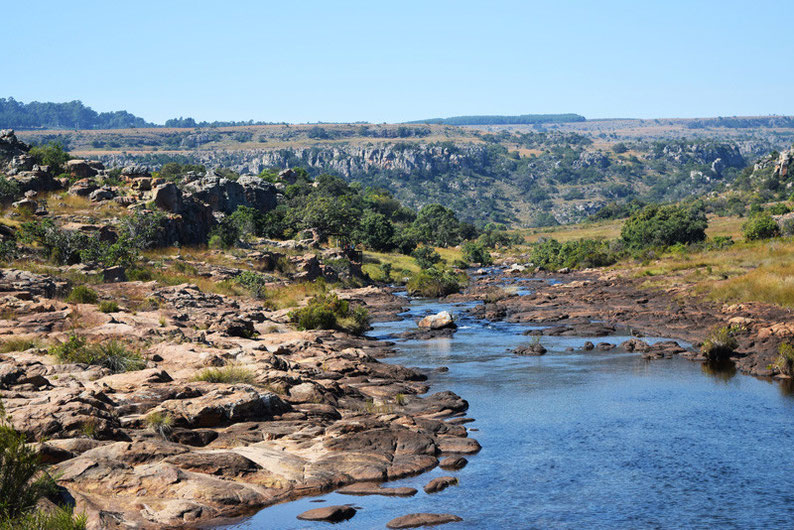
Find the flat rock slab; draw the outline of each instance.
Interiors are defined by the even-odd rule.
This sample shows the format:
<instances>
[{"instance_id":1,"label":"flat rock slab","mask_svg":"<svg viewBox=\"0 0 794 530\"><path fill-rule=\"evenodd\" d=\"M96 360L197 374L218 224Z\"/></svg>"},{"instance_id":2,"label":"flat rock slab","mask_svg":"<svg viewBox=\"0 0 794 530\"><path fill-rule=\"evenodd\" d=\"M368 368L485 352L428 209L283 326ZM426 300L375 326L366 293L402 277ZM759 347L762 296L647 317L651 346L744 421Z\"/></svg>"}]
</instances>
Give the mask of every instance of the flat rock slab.
<instances>
[{"instance_id":1,"label":"flat rock slab","mask_svg":"<svg viewBox=\"0 0 794 530\"><path fill-rule=\"evenodd\" d=\"M391 529L397 529L416 528L426 526L432 526L463 521L461 517L451 514L417 513L410 514L396 518L388 522L386 526Z\"/></svg>"},{"instance_id":2,"label":"flat rock slab","mask_svg":"<svg viewBox=\"0 0 794 530\"><path fill-rule=\"evenodd\" d=\"M480 444L474 439L470 438L447 436L440 436L437 440L437 447L441 453L473 454L479 452L481 448Z\"/></svg>"},{"instance_id":3,"label":"flat rock slab","mask_svg":"<svg viewBox=\"0 0 794 530\"><path fill-rule=\"evenodd\" d=\"M337 493L349 495L372 495L393 496L406 497L415 495L417 490L409 487L387 488L375 483L356 483L336 490Z\"/></svg>"},{"instance_id":4,"label":"flat rock slab","mask_svg":"<svg viewBox=\"0 0 794 530\"><path fill-rule=\"evenodd\" d=\"M458 479L455 477L447 476L434 478L424 487L424 491L429 494L439 492L443 490L452 485L458 484Z\"/></svg>"},{"instance_id":5,"label":"flat rock slab","mask_svg":"<svg viewBox=\"0 0 794 530\"><path fill-rule=\"evenodd\" d=\"M440 461L439 465L441 469L448 470L457 470L461 469L467 465L468 461L467 459L461 456L451 456L445 458Z\"/></svg>"},{"instance_id":6,"label":"flat rock slab","mask_svg":"<svg viewBox=\"0 0 794 530\"><path fill-rule=\"evenodd\" d=\"M347 505L337 505L335 506L330 506L309 510L298 515L296 519L311 521L316 521L339 522L347 520L353 517L356 513L356 509Z\"/></svg>"}]
</instances>

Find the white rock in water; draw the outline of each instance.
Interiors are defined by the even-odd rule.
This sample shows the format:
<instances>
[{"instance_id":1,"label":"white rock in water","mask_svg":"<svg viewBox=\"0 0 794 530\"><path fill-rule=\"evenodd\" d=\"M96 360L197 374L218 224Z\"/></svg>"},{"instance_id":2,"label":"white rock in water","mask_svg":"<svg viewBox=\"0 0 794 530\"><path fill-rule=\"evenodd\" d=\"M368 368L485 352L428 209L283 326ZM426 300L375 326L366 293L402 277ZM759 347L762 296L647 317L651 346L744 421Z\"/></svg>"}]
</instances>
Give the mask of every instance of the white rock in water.
<instances>
[{"instance_id":1,"label":"white rock in water","mask_svg":"<svg viewBox=\"0 0 794 530\"><path fill-rule=\"evenodd\" d=\"M451 327L457 327L452 316L448 311L442 311L437 314L424 317L418 324L419 328L440 329Z\"/></svg>"}]
</instances>

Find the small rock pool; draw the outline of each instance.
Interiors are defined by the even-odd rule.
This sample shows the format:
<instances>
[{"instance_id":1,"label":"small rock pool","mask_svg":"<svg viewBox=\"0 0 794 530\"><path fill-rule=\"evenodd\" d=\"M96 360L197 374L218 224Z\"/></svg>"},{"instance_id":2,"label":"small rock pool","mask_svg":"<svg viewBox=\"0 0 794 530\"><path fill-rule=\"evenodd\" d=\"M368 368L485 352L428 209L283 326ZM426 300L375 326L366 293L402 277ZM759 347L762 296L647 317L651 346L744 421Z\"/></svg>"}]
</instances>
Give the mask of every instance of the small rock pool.
<instances>
[{"instance_id":1,"label":"small rock pool","mask_svg":"<svg viewBox=\"0 0 794 530\"><path fill-rule=\"evenodd\" d=\"M542 337L547 354L540 357L519 357L506 351L532 338L520 335L528 327L509 323L490 323L465 316L464 311L470 304L445 304L415 299L403 321L376 324L371 334L383 338L415 327L416 318L446 309L454 313L460 326L453 338L398 342L398 355L385 361L430 369L444 366L450 370L430 376L431 391L452 390L470 402L469 416L477 420L466 425L484 448L461 471L434 470L426 474L385 484L390 487L410 486L420 490L414 498L356 497L333 493L270 507L230 528L243 529L275 528L287 529L332 527L330 523L300 522L295 516L309 509L332 504L351 504L360 509L354 518L333 528L383 528L390 519L413 512L453 513L465 520L448 528L789 528L794 520L794 399L783 386L727 371L715 372L685 359L643 361L638 354L606 352L565 352L569 346L578 350L590 337ZM460 484L430 496L421 489L433 478L445 475L457 476ZM620 343L630 337L602 337L596 341ZM664 338L642 338L649 342Z\"/></svg>"}]
</instances>

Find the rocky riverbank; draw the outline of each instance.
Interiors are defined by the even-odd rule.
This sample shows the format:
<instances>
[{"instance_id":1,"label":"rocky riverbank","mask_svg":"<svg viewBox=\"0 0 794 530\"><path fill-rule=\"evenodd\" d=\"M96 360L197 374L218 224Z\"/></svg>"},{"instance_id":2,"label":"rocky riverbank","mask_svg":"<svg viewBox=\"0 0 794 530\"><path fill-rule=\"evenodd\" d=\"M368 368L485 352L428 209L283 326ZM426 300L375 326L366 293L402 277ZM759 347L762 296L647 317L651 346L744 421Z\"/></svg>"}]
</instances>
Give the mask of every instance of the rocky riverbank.
<instances>
[{"instance_id":1,"label":"rocky riverbank","mask_svg":"<svg viewBox=\"0 0 794 530\"><path fill-rule=\"evenodd\" d=\"M506 269L495 274L481 277L466 294L453 295L451 299L485 300L471 311L477 316L495 321L503 320L545 327L527 332L531 335L547 335L603 337L605 342L590 346L619 351L640 351L649 359L668 357L679 354L698 360L705 360L698 349L713 329L724 326L733 327L739 347L730 355L738 370L748 374L763 377L779 376L770 367L778 357L778 345L794 336L794 326L791 322L791 311L780 307L762 303L722 304L694 296L684 286L663 290L653 290L643 287L641 279L633 278L629 271L586 271L557 274L538 273L529 281L521 280L518 285L527 292L521 296L500 287L515 285L517 276ZM617 344L607 338L618 333L627 334L671 337L688 342L693 346L688 350L667 342L651 346L635 340Z\"/></svg>"},{"instance_id":2,"label":"rocky riverbank","mask_svg":"<svg viewBox=\"0 0 794 530\"><path fill-rule=\"evenodd\" d=\"M206 525L251 513L265 506L359 482L381 482L417 474L438 466L440 457L474 453L480 448L460 422L445 420L464 415L468 402L451 392L427 393L426 375L415 370L377 361L391 352L389 344L336 331L293 331L287 324L287 311L265 311L256 300L205 293L193 285L161 286L151 282L125 282L95 286L101 297L118 300L119 310L104 314L93 304L66 303L56 297L57 281L47 276L3 270L1 335L5 340L30 341L26 350L1 355L0 395L13 426L37 442L65 496L75 499L76 511L88 514L90 528L151 528ZM106 368L83 364L59 364L42 345L65 341L76 334L91 341L121 340L139 345L145 365L142 369L114 374ZM405 302L383 288L339 290L339 295L366 306L376 318L392 318ZM216 382L199 374L231 367L246 375L233 382ZM146 297L151 307L125 308L125 298L136 292Z\"/></svg>"}]
</instances>

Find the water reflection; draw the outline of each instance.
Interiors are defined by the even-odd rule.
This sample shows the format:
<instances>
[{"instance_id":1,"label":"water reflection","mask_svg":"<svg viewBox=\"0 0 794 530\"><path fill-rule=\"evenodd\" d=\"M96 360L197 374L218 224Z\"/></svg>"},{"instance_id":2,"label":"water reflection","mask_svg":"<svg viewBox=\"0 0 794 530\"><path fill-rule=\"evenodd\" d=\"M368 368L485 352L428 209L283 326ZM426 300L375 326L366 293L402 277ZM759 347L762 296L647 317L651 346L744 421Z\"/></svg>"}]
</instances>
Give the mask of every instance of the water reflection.
<instances>
[{"instance_id":1,"label":"water reflection","mask_svg":"<svg viewBox=\"0 0 794 530\"><path fill-rule=\"evenodd\" d=\"M734 362L728 359L729 360L713 361L706 361L701 364L701 369L703 373L719 381L727 382L737 375L737 370Z\"/></svg>"}]
</instances>

